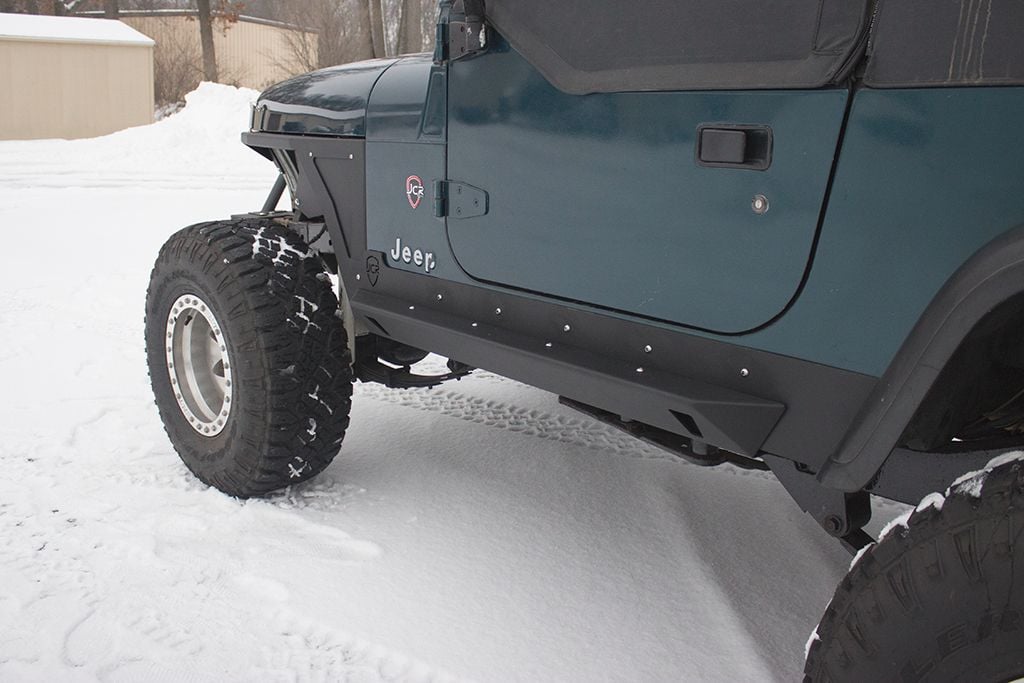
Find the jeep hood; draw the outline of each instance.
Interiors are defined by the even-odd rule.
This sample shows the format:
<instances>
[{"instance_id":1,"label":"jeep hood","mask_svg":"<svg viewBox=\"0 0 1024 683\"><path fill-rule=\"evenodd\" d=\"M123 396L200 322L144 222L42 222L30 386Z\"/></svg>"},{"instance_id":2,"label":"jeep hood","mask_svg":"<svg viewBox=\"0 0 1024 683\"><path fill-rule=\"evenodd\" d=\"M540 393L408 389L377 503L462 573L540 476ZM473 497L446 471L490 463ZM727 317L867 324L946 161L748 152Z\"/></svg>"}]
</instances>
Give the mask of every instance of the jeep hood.
<instances>
[{"instance_id":1,"label":"jeep hood","mask_svg":"<svg viewBox=\"0 0 1024 683\"><path fill-rule=\"evenodd\" d=\"M377 79L398 59L376 59L328 68L301 75L282 82L263 92L257 101L253 129L265 132L316 135L364 136L366 108L370 94Z\"/></svg>"}]
</instances>

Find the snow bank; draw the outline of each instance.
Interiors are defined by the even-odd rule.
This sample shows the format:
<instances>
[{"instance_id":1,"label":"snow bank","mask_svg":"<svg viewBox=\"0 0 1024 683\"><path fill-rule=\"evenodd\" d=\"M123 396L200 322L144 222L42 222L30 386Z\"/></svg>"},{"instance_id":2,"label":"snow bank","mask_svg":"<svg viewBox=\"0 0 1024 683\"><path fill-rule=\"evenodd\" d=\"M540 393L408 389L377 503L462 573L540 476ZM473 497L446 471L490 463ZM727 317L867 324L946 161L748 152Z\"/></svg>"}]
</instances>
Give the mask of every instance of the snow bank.
<instances>
[{"instance_id":1,"label":"snow bank","mask_svg":"<svg viewBox=\"0 0 1024 683\"><path fill-rule=\"evenodd\" d=\"M275 167L264 158L241 144L239 135L249 127L249 106L259 95L255 90L203 82L196 90L186 96L186 105L181 111L153 124L128 129L98 138L78 140L0 141L0 182L9 187L135 187L152 184L174 189L230 188L235 189L264 187L267 193L276 175Z\"/></svg>"}]
</instances>

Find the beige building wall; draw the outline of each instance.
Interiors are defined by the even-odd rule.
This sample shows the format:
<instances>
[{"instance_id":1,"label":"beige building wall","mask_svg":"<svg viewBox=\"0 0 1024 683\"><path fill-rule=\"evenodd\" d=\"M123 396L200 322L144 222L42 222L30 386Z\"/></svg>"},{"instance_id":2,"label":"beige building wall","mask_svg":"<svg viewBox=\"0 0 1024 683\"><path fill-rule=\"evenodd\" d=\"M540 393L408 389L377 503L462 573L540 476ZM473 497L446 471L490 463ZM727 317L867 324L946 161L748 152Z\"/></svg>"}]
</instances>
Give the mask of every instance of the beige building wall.
<instances>
[{"instance_id":1,"label":"beige building wall","mask_svg":"<svg viewBox=\"0 0 1024 683\"><path fill-rule=\"evenodd\" d=\"M304 70L296 66L289 45L289 36L301 34L315 46L316 34L278 25L259 23L244 18L227 26L227 30L221 30L223 25L218 22L214 35L214 43L221 82L257 89L263 89ZM183 14L161 15L122 15L122 21L155 41L159 50L171 50L174 54L191 57L201 70L201 50L198 21Z\"/></svg>"},{"instance_id":2,"label":"beige building wall","mask_svg":"<svg viewBox=\"0 0 1024 683\"><path fill-rule=\"evenodd\" d=\"M0 139L80 138L97 136L153 122L153 47L146 45L118 45L0 38L0 92L4 93L0 111Z\"/></svg>"}]
</instances>

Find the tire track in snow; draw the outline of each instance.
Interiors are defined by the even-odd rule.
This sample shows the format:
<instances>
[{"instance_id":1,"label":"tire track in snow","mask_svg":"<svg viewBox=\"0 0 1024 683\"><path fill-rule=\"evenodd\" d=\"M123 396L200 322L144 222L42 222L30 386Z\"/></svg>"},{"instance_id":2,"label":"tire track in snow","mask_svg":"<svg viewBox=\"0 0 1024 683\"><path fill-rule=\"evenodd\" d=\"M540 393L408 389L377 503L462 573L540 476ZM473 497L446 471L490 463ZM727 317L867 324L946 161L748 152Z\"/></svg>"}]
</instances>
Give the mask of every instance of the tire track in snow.
<instances>
[{"instance_id":1,"label":"tire track in snow","mask_svg":"<svg viewBox=\"0 0 1024 683\"><path fill-rule=\"evenodd\" d=\"M264 651L262 664L253 668L256 679L270 682L309 683L324 681L346 681L350 680L413 683L446 683L463 680L423 662L406 656L389 648L356 638L338 630L325 627L315 622L288 612L281 612L271 621L279 634L274 640L286 647Z\"/></svg>"},{"instance_id":2,"label":"tire track in snow","mask_svg":"<svg viewBox=\"0 0 1024 683\"><path fill-rule=\"evenodd\" d=\"M409 390L391 389L379 384L358 383L355 394L383 402L439 414L474 423L587 449L595 449L634 459L669 461L683 466L707 469L629 436L611 427L583 417L566 417L542 411L523 408L448 390ZM748 470L727 464L713 468L717 472L777 482L776 477L768 471ZM489 372L482 372L473 379L497 384L518 382ZM873 506L902 510L905 506L900 503L873 496Z\"/></svg>"},{"instance_id":3,"label":"tire track in snow","mask_svg":"<svg viewBox=\"0 0 1024 683\"><path fill-rule=\"evenodd\" d=\"M159 646L186 657L195 657L204 651L206 644L186 627L175 625L172 619L162 612L152 609L146 609L129 617L125 622L126 628Z\"/></svg>"},{"instance_id":4,"label":"tire track in snow","mask_svg":"<svg viewBox=\"0 0 1024 683\"><path fill-rule=\"evenodd\" d=\"M427 412L437 413L470 422L591 450L607 451L615 455L642 460L668 461L691 467L701 467L602 424L582 417L568 417L470 396L459 392L439 390L397 390L374 384L359 384L356 395ZM736 475L774 480L773 476L765 472L726 466L718 470Z\"/></svg>"}]
</instances>

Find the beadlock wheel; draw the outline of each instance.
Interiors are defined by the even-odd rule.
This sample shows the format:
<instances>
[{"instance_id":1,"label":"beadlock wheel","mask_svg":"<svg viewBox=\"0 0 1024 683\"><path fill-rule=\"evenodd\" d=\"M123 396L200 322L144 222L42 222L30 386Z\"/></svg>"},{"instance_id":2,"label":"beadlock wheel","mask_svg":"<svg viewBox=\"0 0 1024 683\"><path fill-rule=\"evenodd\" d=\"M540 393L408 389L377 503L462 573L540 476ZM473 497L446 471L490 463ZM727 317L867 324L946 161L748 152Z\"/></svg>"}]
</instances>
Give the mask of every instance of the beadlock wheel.
<instances>
[{"instance_id":1,"label":"beadlock wheel","mask_svg":"<svg viewBox=\"0 0 1024 683\"><path fill-rule=\"evenodd\" d=\"M167 364L170 381L174 388L178 406L193 429L204 436L215 436L223 430L230 415L232 395L231 363L229 358L227 340L209 305L194 293L179 297L173 304L167 320Z\"/></svg>"},{"instance_id":2,"label":"beadlock wheel","mask_svg":"<svg viewBox=\"0 0 1024 683\"><path fill-rule=\"evenodd\" d=\"M146 305L147 360L157 408L170 442L188 469L203 482L235 497L259 496L311 479L328 466L339 450L348 424L352 386L350 343L327 263L281 220L269 218L242 218L190 226L172 236L161 250L151 275Z\"/></svg>"}]
</instances>

